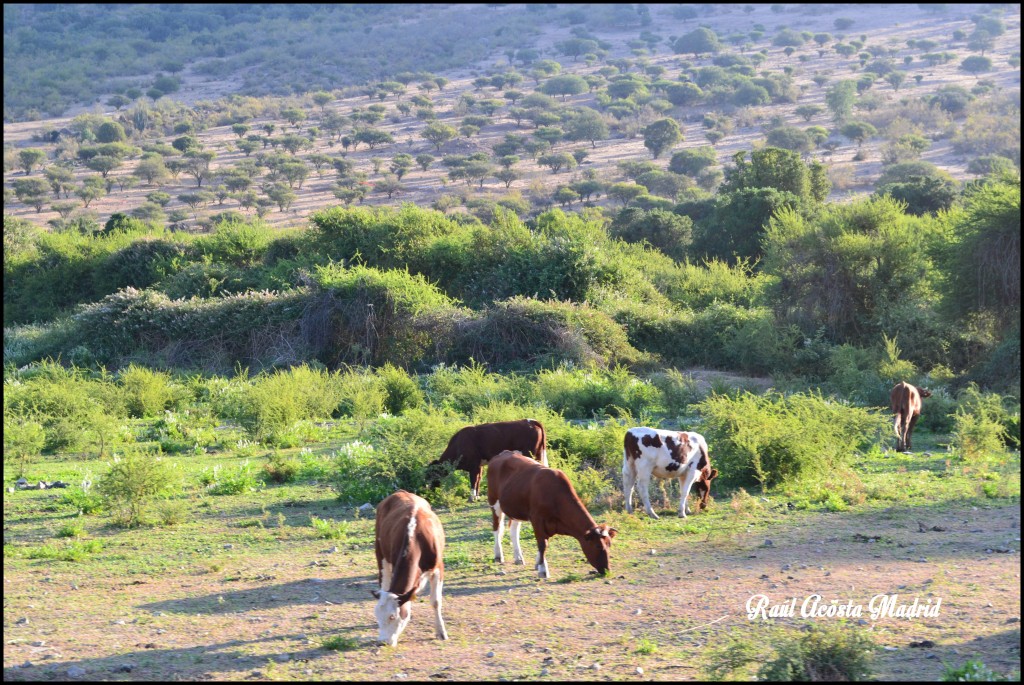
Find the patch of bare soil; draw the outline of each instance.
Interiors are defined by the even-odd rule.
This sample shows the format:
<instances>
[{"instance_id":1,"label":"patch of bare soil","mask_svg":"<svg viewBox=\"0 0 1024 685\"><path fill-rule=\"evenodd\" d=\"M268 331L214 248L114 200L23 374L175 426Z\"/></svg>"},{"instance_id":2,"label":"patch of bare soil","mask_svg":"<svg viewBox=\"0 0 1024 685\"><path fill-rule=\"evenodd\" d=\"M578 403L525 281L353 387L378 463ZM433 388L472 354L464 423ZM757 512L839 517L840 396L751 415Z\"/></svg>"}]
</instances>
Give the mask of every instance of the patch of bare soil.
<instances>
[{"instance_id":1,"label":"patch of bare soil","mask_svg":"<svg viewBox=\"0 0 1024 685\"><path fill-rule=\"evenodd\" d=\"M850 620L870 632L878 646L873 669L882 680L937 680L945 667L978 658L1001 674L1020 667L1020 511L1016 506L975 507L949 504L845 513L786 516L769 529L750 529L738 514L709 534L664 534L678 523L668 508L659 522L622 515L614 522L625 530L614 543L610 578L585 577L587 568L575 540L556 536L548 556L554 580L538 581L531 566L513 566L506 539L507 565L490 562L493 540L484 502L442 516L449 543L449 563L444 590L444 615L451 640L434 640L428 603L417 600L411 623L395 649L377 647L370 590L376 586L376 569L370 549L322 554L325 541L302 541L259 556L240 549L219 556L233 572L197 574L192 570L130 579L41 564L29 573L4 574L4 680L405 680L684 680L704 678L707 649L735 635L763 640L764 620L746 616L747 599L763 593L775 604L796 599L797 619L777 619L778 625L835 624L838 618L800 619L799 608L807 596L820 595L823 603L863 605L864 615ZM896 595L899 604L940 604L937 617L871 619L867 607L875 595ZM327 651L318 645L331 635L349 639L348 651ZM524 553L531 560L534 541L524 534Z\"/></svg>"}]
</instances>

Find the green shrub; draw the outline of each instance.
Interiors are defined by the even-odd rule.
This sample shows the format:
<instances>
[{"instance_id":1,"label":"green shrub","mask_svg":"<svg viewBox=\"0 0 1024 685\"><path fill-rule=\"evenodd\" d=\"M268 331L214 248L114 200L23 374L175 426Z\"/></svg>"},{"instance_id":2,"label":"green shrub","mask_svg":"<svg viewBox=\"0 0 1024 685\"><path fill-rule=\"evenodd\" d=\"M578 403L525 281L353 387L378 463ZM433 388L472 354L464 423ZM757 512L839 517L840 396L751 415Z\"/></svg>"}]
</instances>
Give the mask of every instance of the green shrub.
<instances>
[{"instance_id":1,"label":"green shrub","mask_svg":"<svg viewBox=\"0 0 1024 685\"><path fill-rule=\"evenodd\" d=\"M471 414L476 408L497 402L510 401L517 393L516 376L488 372L485 366L471 360L466 366L440 364L428 375L424 377L426 396L433 406L452 410L463 415Z\"/></svg>"},{"instance_id":2,"label":"green shrub","mask_svg":"<svg viewBox=\"0 0 1024 685\"><path fill-rule=\"evenodd\" d=\"M342 445L335 453L335 476L332 481L332 485L340 501L348 504L359 505L366 502L375 505L398 489L416 490L413 487L404 488L399 485L398 465L403 467L403 475L407 475L404 467L413 465L403 462L397 465L392 458L375 449L373 445L356 440Z\"/></svg>"},{"instance_id":3,"label":"green shrub","mask_svg":"<svg viewBox=\"0 0 1024 685\"><path fill-rule=\"evenodd\" d=\"M189 510L187 502L182 499L166 499L155 504L155 511L159 525L167 527L181 524L189 519Z\"/></svg>"},{"instance_id":4,"label":"green shrub","mask_svg":"<svg viewBox=\"0 0 1024 685\"><path fill-rule=\"evenodd\" d=\"M232 391L228 391L224 407L229 412L228 416L234 419L257 441L273 442L284 435L300 419L326 419L339 414L341 402L348 401L351 408L363 391L358 381L354 384L343 375L302 365L286 370L257 376L247 387L243 386L237 398L231 397ZM345 398L346 386L356 397Z\"/></svg>"},{"instance_id":5,"label":"green shrub","mask_svg":"<svg viewBox=\"0 0 1024 685\"><path fill-rule=\"evenodd\" d=\"M640 414L644 410L657 410L661 394L652 383L633 377L625 367L619 366L606 370L591 366L585 369L571 369L563 366L552 370L545 370L538 372L535 383L538 395L550 408L566 417L579 418L591 418L604 415L613 416Z\"/></svg>"},{"instance_id":6,"label":"green shrub","mask_svg":"<svg viewBox=\"0 0 1024 685\"><path fill-rule=\"evenodd\" d=\"M116 524L126 527L133 527L146 523L145 515L153 499L170 488L174 482L175 477L168 465L156 455L133 450L128 452L123 458L114 462L110 469L97 483L97 491L103 496L107 509L111 512Z\"/></svg>"},{"instance_id":7,"label":"green shrub","mask_svg":"<svg viewBox=\"0 0 1024 685\"><path fill-rule=\"evenodd\" d=\"M1010 440L1009 432L1003 422L1008 420L1007 412L1002 403L1002 398L997 394L982 394L975 385L971 385L961 393L953 421L954 427L951 437L951 444L963 460L972 463L985 463L995 454L1003 451Z\"/></svg>"},{"instance_id":8,"label":"green shrub","mask_svg":"<svg viewBox=\"0 0 1024 685\"><path fill-rule=\"evenodd\" d=\"M5 410L3 422L3 447L5 460L16 461L18 470L17 474L19 478L25 476L29 459L39 456L46 442L46 435L42 424L26 416L9 415Z\"/></svg>"},{"instance_id":9,"label":"green shrub","mask_svg":"<svg viewBox=\"0 0 1024 685\"><path fill-rule=\"evenodd\" d=\"M79 487L73 487L64 491L57 500L57 504L62 507L68 507L84 515L92 514L101 512L104 507L104 498L100 495L89 491L89 488Z\"/></svg>"},{"instance_id":10,"label":"green shrub","mask_svg":"<svg viewBox=\"0 0 1024 685\"><path fill-rule=\"evenodd\" d=\"M409 375L406 371L388 363L376 370L376 374L379 379L385 395L384 408L390 415L399 415L410 409L422 406L425 401L425 397L416 378Z\"/></svg>"},{"instance_id":11,"label":"green shrub","mask_svg":"<svg viewBox=\"0 0 1024 685\"><path fill-rule=\"evenodd\" d=\"M330 519L321 519L315 516L310 516L310 522L315 532L315 537L321 539L337 540L343 542L347 540L349 524L345 521L336 522Z\"/></svg>"},{"instance_id":12,"label":"green shrub","mask_svg":"<svg viewBox=\"0 0 1024 685\"><path fill-rule=\"evenodd\" d=\"M124 392L129 417L148 418L162 415L165 409L170 408L180 394L180 389L172 384L169 374L131 364L119 373L119 382Z\"/></svg>"},{"instance_id":13,"label":"green shrub","mask_svg":"<svg viewBox=\"0 0 1024 685\"><path fill-rule=\"evenodd\" d=\"M709 674L713 679L734 678L753 675L760 681L861 681L870 679L872 654L875 646L869 632L842 625L835 627L808 626L806 630L796 631L778 628L769 629L766 634L749 637L745 635L731 637L711 651ZM756 666L756 673L750 672Z\"/></svg>"},{"instance_id":14,"label":"green shrub","mask_svg":"<svg viewBox=\"0 0 1024 685\"><path fill-rule=\"evenodd\" d=\"M871 410L852 407L813 393L784 396L771 392L763 396L737 392L734 396L713 394L695 406L700 418L699 431L706 437L724 481L737 485L760 483L763 489L786 483L795 483L807 478L824 478L848 464L856 450L877 441L889 425L888 417Z\"/></svg>"},{"instance_id":15,"label":"green shrub","mask_svg":"<svg viewBox=\"0 0 1024 685\"><path fill-rule=\"evenodd\" d=\"M985 665L982 661L972 659L967 661L961 666L957 668L944 664L944 670L940 682L994 682L1009 681L1015 679L1005 676L1001 676Z\"/></svg>"},{"instance_id":16,"label":"green shrub","mask_svg":"<svg viewBox=\"0 0 1024 685\"><path fill-rule=\"evenodd\" d=\"M298 474L301 468L301 463L296 459L287 457L277 452L266 454L268 460L263 466L263 476L266 481L276 483L289 483L295 481Z\"/></svg>"},{"instance_id":17,"label":"green shrub","mask_svg":"<svg viewBox=\"0 0 1024 685\"><path fill-rule=\"evenodd\" d=\"M78 520L72 522L66 523L61 526L56 533L56 537L66 538L69 537L73 538L86 536L86 532L84 528Z\"/></svg>"},{"instance_id":18,"label":"green shrub","mask_svg":"<svg viewBox=\"0 0 1024 685\"><path fill-rule=\"evenodd\" d=\"M214 495L235 495L257 490L261 485L260 479L247 460L240 466L234 469L222 469L215 467L213 471L212 478L207 484L208 491Z\"/></svg>"},{"instance_id":19,"label":"green shrub","mask_svg":"<svg viewBox=\"0 0 1024 685\"><path fill-rule=\"evenodd\" d=\"M867 632L860 632L850 628L812 628L811 630L781 639L773 644L776 655L757 670L758 680L779 681L863 681L871 678L870 662L874 643Z\"/></svg>"}]
</instances>

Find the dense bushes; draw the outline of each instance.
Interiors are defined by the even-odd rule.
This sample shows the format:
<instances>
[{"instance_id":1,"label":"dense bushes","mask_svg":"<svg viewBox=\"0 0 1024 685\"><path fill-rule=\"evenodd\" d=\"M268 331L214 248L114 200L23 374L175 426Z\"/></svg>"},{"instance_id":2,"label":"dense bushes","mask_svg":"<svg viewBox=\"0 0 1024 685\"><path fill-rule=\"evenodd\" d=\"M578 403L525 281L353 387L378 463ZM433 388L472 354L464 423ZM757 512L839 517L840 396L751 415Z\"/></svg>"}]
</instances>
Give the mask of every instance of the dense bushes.
<instances>
[{"instance_id":1,"label":"dense bushes","mask_svg":"<svg viewBox=\"0 0 1024 685\"><path fill-rule=\"evenodd\" d=\"M712 395L696 405L702 432L710 445L714 445L715 459L724 481L733 485L759 484L764 487L795 483L807 478L823 478L850 463L855 451L879 440L880 434L888 428L888 419L870 410L849 406L813 393L782 396L770 393L760 397L746 392L733 395Z\"/></svg>"}]
</instances>

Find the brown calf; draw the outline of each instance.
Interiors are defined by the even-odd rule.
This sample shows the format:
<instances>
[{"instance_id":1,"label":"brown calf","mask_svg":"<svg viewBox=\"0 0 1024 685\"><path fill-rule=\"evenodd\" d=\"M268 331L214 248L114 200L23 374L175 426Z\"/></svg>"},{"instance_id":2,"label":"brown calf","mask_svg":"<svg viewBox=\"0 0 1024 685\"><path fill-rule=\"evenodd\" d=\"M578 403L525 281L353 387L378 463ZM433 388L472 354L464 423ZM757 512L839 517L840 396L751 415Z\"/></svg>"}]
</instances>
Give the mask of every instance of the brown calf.
<instances>
[{"instance_id":1,"label":"brown calf","mask_svg":"<svg viewBox=\"0 0 1024 685\"><path fill-rule=\"evenodd\" d=\"M890 391L890 406L895 415L894 427L897 438L897 452L908 452L912 450L911 443L912 432L919 418L922 406L922 398L930 397L932 393L926 389L917 387L905 382L900 382Z\"/></svg>"},{"instance_id":2,"label":"brown calf","mask_svg":"<svg viewBox=\"0 0 1024 685\"><path fill-rule=\"evenodd\" d=\"M380 642L394 647L411 618L411 600L430 583L431 589L430 599L435 615L435 634L440 639L447 641L448 637L441 614L441 596L443 577L443 556L445 537L441 523L426 500L400 489L382 501L377 507L375 527L375 547L378 569L379 590L373 590L372 594L379 600L375 608L375 615L378 621Z\"/></svg>"},{"instance_id":3,"label":"brown calf","mask_svg":"<svg viewBox=\"0 0 1024 685\"><path fill-rule=\"evenodd\" d=\"M509 517L515 564L525 563L519 541L519 532L522 521L530 521L537 541L538 553L535 567L540 578L549 578L549 571L545 557L547 540L557 534L568 535L577 539L589 563L603 576L609 571L609 544L618 531L604 524L598 526L577 495L571 483L562 471L545 467L518 452L504 451L491 459L488 468L488 500L492 510L493 529L495 533L495 561L504 562L501 545L505 516Z\"/></svg>"},{"instance_id":4,"label":"brown calf","mask_svg":"<svg viewBox=\"0 0 1024 685\"><path fill-rule=\"evenodd\" d=\"M547 467L546 438L541 422L531 419L497 422L464 427L454 434L440 458L428 465L428 485L435 488L441 480L435 467L442 463L450 463L468 472L472 490L470 500L475 501L478 496L483 464L503 450L514 450L531 456Z\"/></svg>"}]
</instances>

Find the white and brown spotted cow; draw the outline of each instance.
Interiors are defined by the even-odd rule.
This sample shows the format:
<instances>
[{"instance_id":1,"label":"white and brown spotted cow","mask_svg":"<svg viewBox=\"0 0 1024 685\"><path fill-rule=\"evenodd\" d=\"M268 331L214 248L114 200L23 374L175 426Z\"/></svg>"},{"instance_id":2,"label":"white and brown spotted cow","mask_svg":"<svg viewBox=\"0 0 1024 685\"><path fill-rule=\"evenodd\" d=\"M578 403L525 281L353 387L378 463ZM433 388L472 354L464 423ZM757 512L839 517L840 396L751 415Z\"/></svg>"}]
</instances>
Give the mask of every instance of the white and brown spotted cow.
<instances>
[{"instance_id":1,"label":"white and brown spotted cow","mask_svg":"<svg viewBox=\"0 0 1024 685\"><path fill-rule=\"evenodd\" d=\"M674 431L640 427L635 427L627 431L624 441L623 476L623 490L627 512L632 513L632 492L635 486L639 489L646 513L655 519L659 518L651 506L649 490L652 475L659 478L680 480L680 516L685 518L687 514L686 505L692 487L696 487L698 496L701 500L700 509L706 509L711 482L718 474L717 469L711 469L706 441L700 434L690 431Z\"/></svg>"},{"instance_id":2,"label":"white and brown spotted cow","mask_svg":"<svg viewBox=\"0 0 1024 685\"><path fill-rule=\"evenodd\" d=\"M447 641L448 637L441 613L445 537L441 523L427 501L414 494L399 490L382 501L376 509L375 544L380 589L371 592L378 601L375 612L379 628L379 642L394 647L411 618L411 600L430 583L430 601L434 611L435 634L440 639Z\"/></svg>"}]
</instances>

